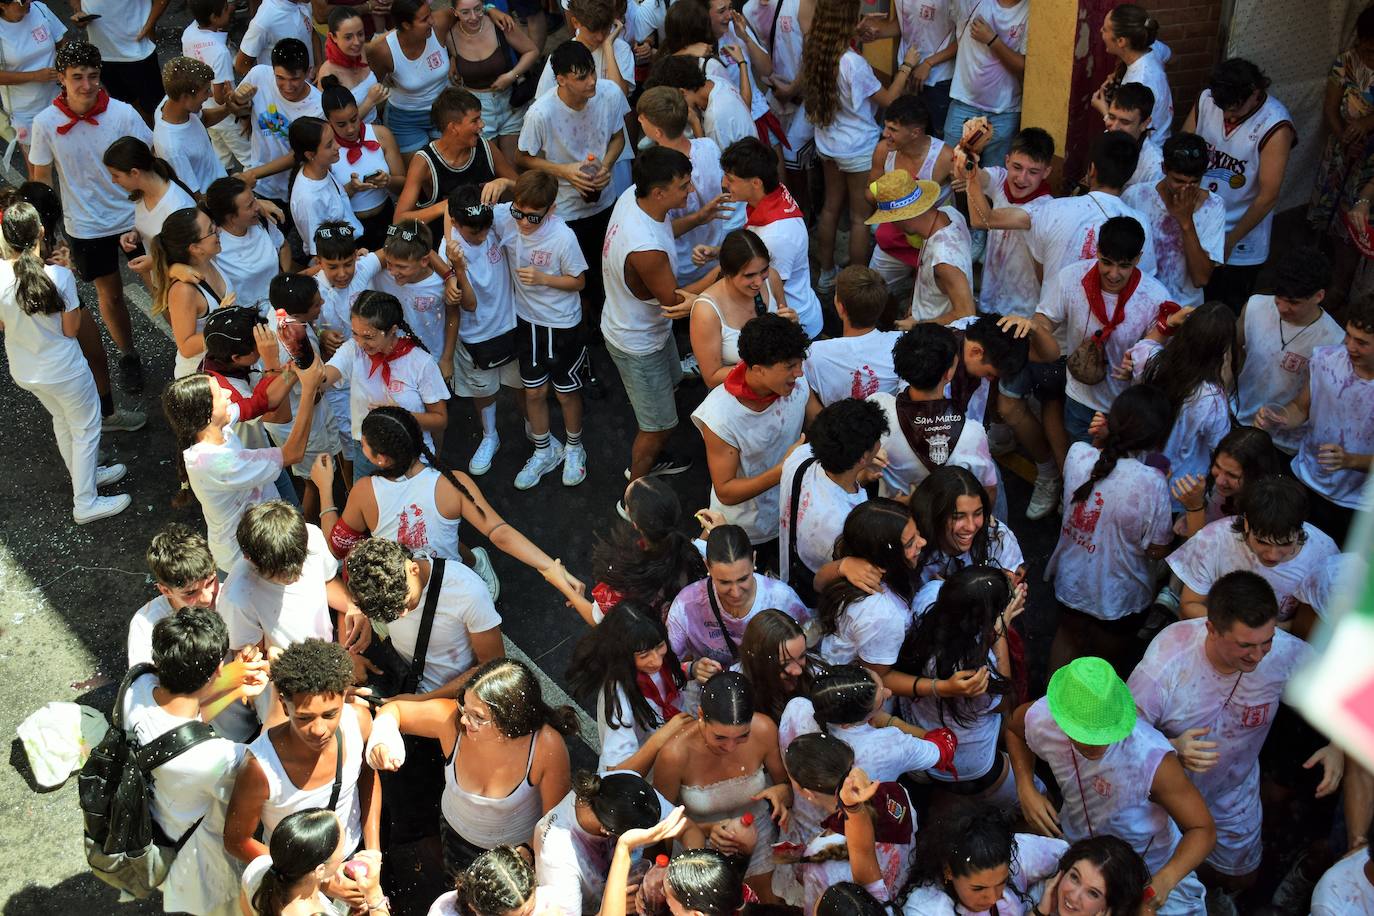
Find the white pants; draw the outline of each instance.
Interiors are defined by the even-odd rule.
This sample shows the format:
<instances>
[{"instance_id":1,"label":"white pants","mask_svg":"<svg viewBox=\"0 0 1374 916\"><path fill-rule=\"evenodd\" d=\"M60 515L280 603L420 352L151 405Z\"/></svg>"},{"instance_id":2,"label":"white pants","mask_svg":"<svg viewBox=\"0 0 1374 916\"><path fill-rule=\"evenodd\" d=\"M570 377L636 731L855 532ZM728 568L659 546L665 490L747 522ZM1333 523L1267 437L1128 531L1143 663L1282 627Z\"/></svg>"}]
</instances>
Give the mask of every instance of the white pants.
<instances>
[{"instance_id":1,"label":"white pants","mask_svg":"<svg viewBox=\"0 0 1374 916\"><path fill-rule=\"evenodd\" d=\"M93 508L97 497L96 476L101 428L100 402L92 374L87 370L78 377L59 383L19 383L21 387L33 393L51 415L58 449L72 479L75 511L79 512Z\"/></svg>"},{"instance_id":2,"label":"white pants","mask_svg":"<svg viewBox=\"0 0 1374 916\"><path fill-rule=\"evenodd\" d=\"M236 159L240 167L247 168L250 152L250 138L241 133L238 121L233 117L228 117L208 129L209 135L214 149L227 169L232 168Z\"/></svg>"}]
</instances>

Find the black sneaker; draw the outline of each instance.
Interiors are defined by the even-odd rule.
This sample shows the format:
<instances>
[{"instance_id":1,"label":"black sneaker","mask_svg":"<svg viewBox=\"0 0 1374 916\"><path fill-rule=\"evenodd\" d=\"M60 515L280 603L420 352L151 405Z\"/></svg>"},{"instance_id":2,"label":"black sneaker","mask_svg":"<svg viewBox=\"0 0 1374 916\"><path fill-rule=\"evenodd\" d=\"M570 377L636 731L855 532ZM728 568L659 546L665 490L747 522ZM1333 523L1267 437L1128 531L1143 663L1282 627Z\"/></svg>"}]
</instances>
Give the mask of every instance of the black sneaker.
<instances>
[{"instance_id":1,"label":"black sneaker","mask_svg":"<svg viewBox=\"0 0 1374 916\"><path fill-rule=\"evenodd\" d=\"M117 365L117 371L121 388L131 395L140 395L144 389L144 375L139 356L136 352L129 352L121 355Z\"/></svg>"},{"instance_id":2,"label":"black sneaker","mask_svg":"<svg viewBox=\"0 0 1374 916\"><path fill-rule=\"evenodd\" d=\"M679 458L667 452L662 452L657 461L647 473L645 477L660 476L668 476L680 474L690 470L692 463L691 459ZM630 480L630 468L625 468L624 473L625 479Z\"/></svg>"}]
</instances>

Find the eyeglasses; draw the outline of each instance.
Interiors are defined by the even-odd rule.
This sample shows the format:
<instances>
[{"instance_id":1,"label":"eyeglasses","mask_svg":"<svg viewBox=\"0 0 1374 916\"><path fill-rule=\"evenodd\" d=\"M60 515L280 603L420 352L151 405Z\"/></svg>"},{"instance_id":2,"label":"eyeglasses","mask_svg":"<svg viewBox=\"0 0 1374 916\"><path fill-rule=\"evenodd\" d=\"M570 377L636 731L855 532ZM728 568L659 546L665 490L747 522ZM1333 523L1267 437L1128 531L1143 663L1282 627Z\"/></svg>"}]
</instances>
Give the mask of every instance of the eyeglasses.
<instances>
[{"instance_id":1,"label":"eyeglasses","mask_svg":"<svg viewBox=\"0 0 1374 916\"><path fill-rule=\"evenodd\" d=\"M492 723L492 719L479 717L464 707L460 706L459 709L460 716L468 721L474 729L481 729Z\"/></svg>"},{"instance_id":2,"label":"eyeglasses","mask_svg":"<svg viewBox=\"0 0 1374 916\"><path fill-rule=\"evenodd\" d=\"M547 208L541 213L536 213L532 211L522 211L513 204L510 206L510 213L513 220L520 221L526 221L532 226L539 226L547 216L551 207Z\"/></svg>"},{"instance_id":3,"label":"eyeglasses","mask_svg":"<svg viewBox=\"0 0 1374 916\"><path fill-rule=\"evenodd\" d=\"M210 230L207 234L202 236L197 239L197 242L202 241L209 238L218 236L220 232L220 227L216 224L212 224Z\"/></svg>"}]
</instances>

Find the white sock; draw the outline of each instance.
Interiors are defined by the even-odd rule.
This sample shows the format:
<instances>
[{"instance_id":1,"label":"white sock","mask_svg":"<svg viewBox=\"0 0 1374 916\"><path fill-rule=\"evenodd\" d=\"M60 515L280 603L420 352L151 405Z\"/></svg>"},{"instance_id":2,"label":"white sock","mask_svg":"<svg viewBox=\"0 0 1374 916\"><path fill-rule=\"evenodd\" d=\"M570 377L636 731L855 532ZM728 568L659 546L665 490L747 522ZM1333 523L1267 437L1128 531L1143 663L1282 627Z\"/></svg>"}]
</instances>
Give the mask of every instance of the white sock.
<instances>
[{"instance_id":1,"label":"white sock","mask_svg":"<svg viewBox=\"0 0 1374 916\"><path fill-rule=\"evenodd\" d=\"M480 414L484 438L497 438L496 419L496 404L492 403L481 409Z\"/></svg>"},{"instance_id":2,"label":"white sock","mask_svg":"<svg viewBox=\"0 0 1374 916\"><path fill-rule=\"evenodd\" d=\"M1038 479L1059 479L1061 475L1057 464L1052 460L1045 462L1036 464L1037 472Z\"/></svg>"}]
</instances>

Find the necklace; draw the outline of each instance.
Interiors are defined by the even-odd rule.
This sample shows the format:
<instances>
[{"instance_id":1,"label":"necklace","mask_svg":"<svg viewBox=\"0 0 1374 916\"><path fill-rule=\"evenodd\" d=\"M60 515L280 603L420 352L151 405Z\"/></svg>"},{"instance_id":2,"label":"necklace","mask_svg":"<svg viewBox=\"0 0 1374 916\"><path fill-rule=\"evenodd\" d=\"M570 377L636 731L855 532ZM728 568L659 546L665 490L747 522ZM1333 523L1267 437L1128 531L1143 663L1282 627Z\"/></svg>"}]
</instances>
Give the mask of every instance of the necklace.
<instances>
[{"instance_id":1,"label":"necklace","mask_svg":"<svg viewBox=\"0 0 1374 916\"><path fill-rule=\"evenodd\" d=\"M1297 340L1304 333L1319 321L1321 317L1320 310L1317 317L1305 325L1300 329L1290 338L1285 339L1283 333L1283 327L1285 322L1280 317L1280 322L1278 327L1282 350L1287 350L1288 346Z\"/></svg>"}]
</instances>

